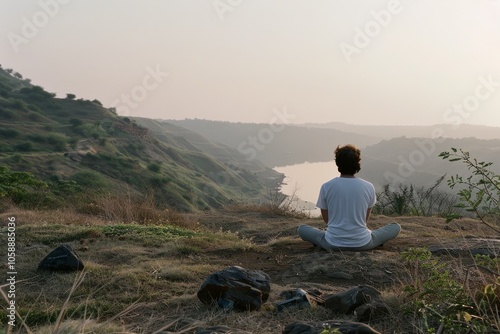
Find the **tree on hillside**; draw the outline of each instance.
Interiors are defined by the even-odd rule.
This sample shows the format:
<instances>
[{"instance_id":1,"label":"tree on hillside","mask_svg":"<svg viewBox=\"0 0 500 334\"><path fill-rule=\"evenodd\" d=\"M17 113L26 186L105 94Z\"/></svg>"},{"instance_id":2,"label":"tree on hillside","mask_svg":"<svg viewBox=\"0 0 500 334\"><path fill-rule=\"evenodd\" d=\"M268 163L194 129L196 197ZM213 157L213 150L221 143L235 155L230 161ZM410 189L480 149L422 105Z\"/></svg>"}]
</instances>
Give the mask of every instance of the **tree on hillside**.
<instances>
[{"instance_id":1,"label":"tree on hillside","mask_svg":"<svg viewBox=\"0 0 500 334\"><path fill-rule=\"evenodd\" d=\"M66 95L66 99L70 100L74 100L76 97L76 95L71 93L67 93Z\"/></svg>"},{"instance_id":2,"label":"tree on hillside","mask_svg":"<svg viewBox=\"0 0 500 334\"><path fill-rule=\"evenodd\" d=\"M20 89L20 93L27 96L29 100L40 101L44 101L54 97L57 95L54 93L50 93L46 91L40 86L35 86L31 87L27 87Z\"/></svg>"}]
</instances>

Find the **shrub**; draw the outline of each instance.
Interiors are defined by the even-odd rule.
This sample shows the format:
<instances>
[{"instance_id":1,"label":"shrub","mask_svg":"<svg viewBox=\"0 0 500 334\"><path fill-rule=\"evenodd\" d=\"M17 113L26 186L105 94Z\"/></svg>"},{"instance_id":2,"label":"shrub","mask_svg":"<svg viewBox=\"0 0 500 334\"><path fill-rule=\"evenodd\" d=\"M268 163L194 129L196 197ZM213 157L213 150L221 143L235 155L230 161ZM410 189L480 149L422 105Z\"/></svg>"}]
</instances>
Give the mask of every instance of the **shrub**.
<instances>
[{"instance_id":1,"label":"shrub","mask_svg":"<svg viewBox=\"0 0 500 334\"><path fill-rule=\"evenodd\" d=\"M27 141L20 143L15 146L15 148L19 151L24 152L28 152L33 150L33 145L30 141Z\"/></svg>"},{"instance_id":2,"label":"shrub","mask_svg":"<svg viewBox=\"0 0 500 334\"><path fill-rule=\"evenodd\" d=\"M444 263L438 262L427 248L411 248L401 253L409 272L409 281L403 289L407 303L403 308L415 313L424 332L429 333L443 332L456 333L483 333L487 326L487 321L482 317L472 297L466 293L464 286L455 279Z\"/></svg>"},{"instance_id":3,"label":"shrub","mask_svg":"<svg viewBox=\"0 0 500 334\"><path fill-rule=\"evenodd\" d=\"M55 94L46 92L42 87L38 86L33 86L31 87L27 87L20 89L20 93L26 96L28 100L37 101L45 101L55 97Z\"/></svg>"},{"instance_id":4,"label":"shrub","mask_svg":"<svg viewBox=\"0 0 500 334\"><path fill-rule=\"evenodd\" d=\"M16 118L16 114L13 111L5 109L0 109L0 118L11 120Z\"/></svg>"},{"instance_id":5,"label":"shrub","mask_svg":"<svg viewBox=\"0 0 500 334\"><path fill-rule=\"evenodd\" d=\"M0 137L10 139L18 137L20 134L20 132L18 130L10 128L0 128Z\"/></svg>"},{"instance_id":6,"label":"shrub","mask_svg":"<svg viewBox=\"0 0 500 334\"><path fill-rule=\"evenodd\" d=\"M83 122L79 119L75 118L71 118L69 121L69 124L73 127L77 127L83 124Z\"/></svg>"},{"instance_id":7,"label":"shrub","mask_svg":"<svg viewBox=\"0 0 500 334\"><path fill-rule=\"evenodd\" d=\"M43 118L43 116L39 113L35 111L29 111L28 114L28 118L33 121L41 121Z\"/></svg>"},{"instance_id":8,"label":"shrub","mask_svg":"<svg viewBox=\"0 0 500 334\"><path fill-rule=\"evenodd\" d=\"M430 188L420 187L412 185L399 184L395 186L388 184L384 185L383 190L377 193L377 203L374 208L373 212L378 214L391 215L399 215L434 216L432 215L445 216L451 213L458 200L453 194L438 189L446 175L442 175Z\"/></svg>"},{"instance_id":9,"label":"shrub","mask_svg":"<svg viewBox=\"0 0 500 334\"><path fill-rule=\"evenodd\" d=\"M106 187L108 183L105 177L98 173L90 170L78 172L70 176L70 180L75 181L79 185L85 188L96 189L102 189Z\"/></svg>"},{"instance_id":10,"label":"shrub","mask_svg":"<svg viewBox=\"0 0 500 334\"><path fill-rule=\"evenodd\" d=\"M496 174L489 169L493 163L481 161L471 157L469 153L461 149L451 148L452 152L442 152L439 156L452 162L461 162L465 164L470 172L470 175L465 178L459 175L452 176L448 181L450 189L459 188L458 195L461 202L456 207L465 209L468 212L472 212L486 225L498 233L500 233L500 229L493 225L500 223L500 175ZM460 214L454 213L448 216L448 221L458 218L462 218Z\"/></svg>"},{"instance_id":11,"label":"shrub","mask_svg":"<svg viewBox=\"0 0 500 334\"><path fill-rule=\"evenodd\" d=\"M10 170L7 166L0 166L0 197L6 196L11 197L15 195L23 195L27 193L32 189L39 189L47 187L46 183L42 181L37 179L33 174L25 172L19 172Z\"/></svg>"},{"instance_id":12,"label":"shrub","mask_svg":"<svg viewBox=\"0 0 500 334\"><path fill-rule=\"evenodd\" d=\"M89 123L85 123L80 126L78 126L78 128L82 135L87 138L91 138L98 139L99 137L106 136L106 133L97 125Z\"/></svg>"},{"instance_id":13,"label":"shrub","mask_svg":"<svg viewBox=\"0 0 500 334\"><path fill-rule=\"evenodd\" d=\"M29 108L27 103L23 101L18 99L14 99L11 104L12 108L17 109L15 110L25 111L25 112L29 111Z\"/></svg>"},{"instance_id":14,"label":"shrub","mask_svg":"<svg viewBox=\"0 0 500 334\"><path fill-rule=\"evenodd\" d=\"M50 134L46 136L46 141L50 144L54 146L54 150L57 151L64 151L66 147L67 143L67 137L63 135L56 133L50 133Z\"/></svg>"},{"instance_id":15,"label":"shrub","mask_svg":"<svg viewBox=\"0 0 500 334\"><path fill-rule=\"evenodd\" d=\"M157 163L153 163L155 162L151 163L146 167L151 171L157 173L159 173L161 170L161 165Z\"/></svg>"}]
</instances>

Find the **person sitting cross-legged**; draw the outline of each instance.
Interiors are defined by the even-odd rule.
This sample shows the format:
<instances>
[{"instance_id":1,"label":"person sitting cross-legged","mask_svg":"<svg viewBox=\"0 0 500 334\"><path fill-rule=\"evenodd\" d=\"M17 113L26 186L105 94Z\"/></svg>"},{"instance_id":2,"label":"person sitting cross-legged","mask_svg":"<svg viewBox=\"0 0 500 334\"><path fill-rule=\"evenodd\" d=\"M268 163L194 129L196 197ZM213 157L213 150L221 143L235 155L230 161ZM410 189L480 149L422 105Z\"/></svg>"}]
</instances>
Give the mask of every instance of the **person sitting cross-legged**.
<instances>
[{"instance_id":1,"label":"person sitting cross-legged","mask_svg":"<svg viewBox=\"0 0 500 334\"><path fill-rule=\"evenodd\" d=\"M354 175L360 171L360 150L353 145L346 145L335 150L335 162L341 175L325 183L321 187L317 204L323 219L327 225L326 230L319 229L308 225L302 225L298 227L298 234L303 240L327 250L339 250L366 251L382 245L386 242L397 237L401 230L401 226L396 223L391 223L378 229L371 230L366 226L372 209L376 202L376 196L373 184Z\"/></svg>"}]
</instances>

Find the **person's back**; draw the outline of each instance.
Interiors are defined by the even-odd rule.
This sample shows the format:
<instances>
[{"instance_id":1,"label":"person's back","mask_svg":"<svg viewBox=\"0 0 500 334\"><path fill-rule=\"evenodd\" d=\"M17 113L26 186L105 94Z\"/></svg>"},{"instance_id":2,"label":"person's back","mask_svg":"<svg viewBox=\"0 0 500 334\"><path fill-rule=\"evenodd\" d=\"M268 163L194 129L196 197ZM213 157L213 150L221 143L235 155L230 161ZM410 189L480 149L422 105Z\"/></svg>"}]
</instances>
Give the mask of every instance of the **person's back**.
<instances>
[{"instance_id":1,"label":"person's back","mask_svg":"<svg viewBox=\"0 0 500 334\"><path fill-rule=\"evenodd\" d=\"M366 225L366 211L375 204L376 199L375 190L372 184L362 179L358 178L337 177L327 182L321 187L319 199L318 203L318 207L327 209L329 214L325 239L331 244L340 247L359 247L369 243L371 232Z\"/></svg>"},{"instance_id":2,"label":"person's back","mask_svg":"<svg viewBox=\"0 0 500 334\"><path fill-rule=\"evenodd\" d=\"M351 144L335 149L335 159L340 175L322 185L317 203L317 207L321 209L322 218L327 225L326 231L306 225L299 226L298 231L300 238L328 250L338 249L343 250L369 250L381 245L385 242L396 237L399 233L401 228L399 224L393 223L376 230L372 231L366 226L372 209L376 202L375 189L371 183L355 176L360 170L360 150Z\"/></svg>"}]
</instances>

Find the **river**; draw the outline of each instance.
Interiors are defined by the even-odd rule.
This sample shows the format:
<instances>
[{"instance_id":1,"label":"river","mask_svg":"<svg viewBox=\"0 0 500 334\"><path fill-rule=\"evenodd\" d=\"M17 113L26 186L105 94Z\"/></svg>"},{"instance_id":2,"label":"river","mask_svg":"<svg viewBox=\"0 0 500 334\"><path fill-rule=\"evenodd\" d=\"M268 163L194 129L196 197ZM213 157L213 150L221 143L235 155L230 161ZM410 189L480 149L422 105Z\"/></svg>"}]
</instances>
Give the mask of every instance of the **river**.
<instances>
[{"instance_id":1,"label":"river","mask_svg":"<svg viewBox=\"0 0 500 334\"><path fill-rule=\"evenodd\" d=\"M284 174L285 178L281 190L285 195L292 196L291 208L302 211L312 216L319 215L319 211L316 207L316 203L321 185L325 182L339 175L335 161L326 162L304 163L286 166L275 167L274 170Z\"/></svg>"}]
</instances>

